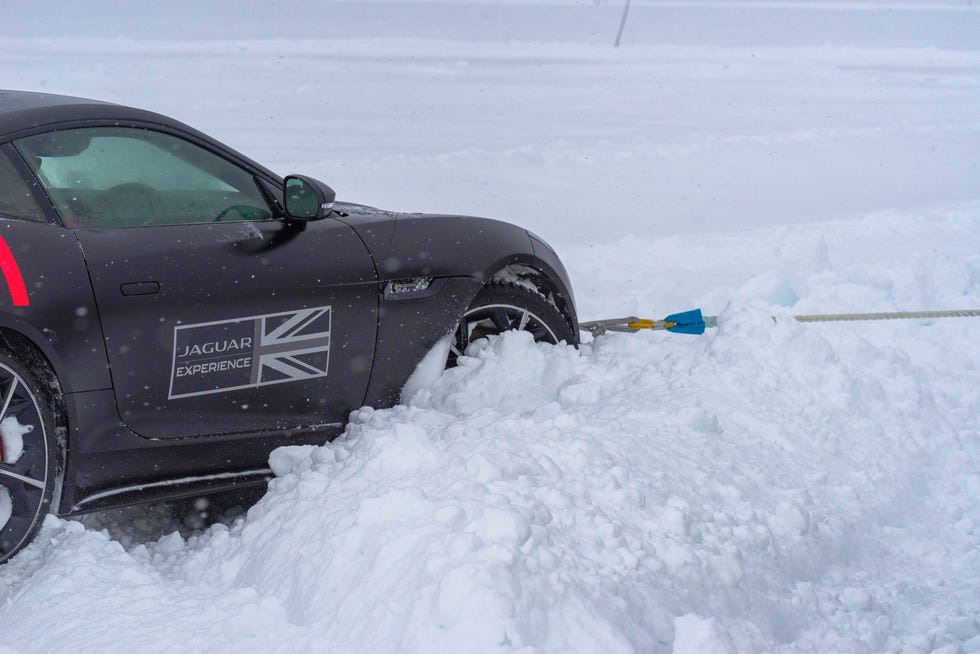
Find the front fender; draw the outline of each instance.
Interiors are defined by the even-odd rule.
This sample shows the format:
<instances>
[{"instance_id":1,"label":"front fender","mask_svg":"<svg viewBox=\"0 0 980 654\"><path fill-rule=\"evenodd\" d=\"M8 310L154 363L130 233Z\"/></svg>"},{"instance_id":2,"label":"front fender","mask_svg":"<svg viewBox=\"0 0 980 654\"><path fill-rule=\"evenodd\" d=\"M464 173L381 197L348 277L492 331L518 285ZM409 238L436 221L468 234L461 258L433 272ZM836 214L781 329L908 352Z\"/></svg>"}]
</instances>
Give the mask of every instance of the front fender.
<instances>
[{"instance_id":1,"label":"front fender","mask_svg":"<svg viewBox=\"0 0 980 654\"><path fill-rule=\"evenodd\" d=\"M365 403L372 406L388 406L398 401L403 386L421 359L437 341L455 328L461 316L480 290L500 272L513 267L535 269L542 276L534 281L541 284L543 293L553 295L560 308L568 315L576 334L578 328L573 299L566 271L552 249L522 228L500 221L477 217L387 213L363 207L343 207L346 214L342 219L359 234L373 257L381 287L378 339L374 367ZM429 277L434 280L428 292L397 297L385 294L384 289L390 281Z\"/></svg>"}]
</instances>

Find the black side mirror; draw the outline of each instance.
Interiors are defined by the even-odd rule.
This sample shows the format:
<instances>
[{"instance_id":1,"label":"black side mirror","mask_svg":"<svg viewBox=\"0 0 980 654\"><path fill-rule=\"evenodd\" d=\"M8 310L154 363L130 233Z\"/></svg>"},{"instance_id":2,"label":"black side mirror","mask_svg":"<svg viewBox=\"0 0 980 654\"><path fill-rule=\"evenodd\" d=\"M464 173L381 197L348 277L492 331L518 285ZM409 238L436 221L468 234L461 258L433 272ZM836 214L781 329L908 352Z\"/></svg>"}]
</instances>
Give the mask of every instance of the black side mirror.
<instances>
[{"instance_id":1,"label":"black side mirror","mask_svg":"<svg viewBox=\"0 0 980 654\"><path fill-rule=\"evenodd\" d=\"M283 188L284 206L288 218L295 220L307 221L325 218L331 214L336 195L334 191L327 185L313 178L300 175L289 175L284 180Z\"/></svg>"}]
</instances>

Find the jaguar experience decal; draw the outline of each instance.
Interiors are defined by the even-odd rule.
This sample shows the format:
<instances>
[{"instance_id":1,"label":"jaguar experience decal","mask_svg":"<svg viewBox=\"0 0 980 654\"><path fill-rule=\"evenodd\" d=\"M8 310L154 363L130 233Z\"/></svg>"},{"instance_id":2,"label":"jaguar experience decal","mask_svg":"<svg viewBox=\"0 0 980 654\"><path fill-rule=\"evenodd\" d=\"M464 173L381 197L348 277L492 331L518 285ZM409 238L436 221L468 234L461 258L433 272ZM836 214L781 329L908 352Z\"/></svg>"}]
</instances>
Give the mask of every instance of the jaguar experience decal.
<instances>
[{"instance_id":1,"label":"jaguar experience decal","mask_svg":"<svg viewBox=\"0 0 980 654\"><path fill-rule=\"evenodd\" d=\"M327 376L331 331L331 307L327 306L205 323L179 325L174 328L174 348L169 400Z\"/></svg>"}]
</instances>

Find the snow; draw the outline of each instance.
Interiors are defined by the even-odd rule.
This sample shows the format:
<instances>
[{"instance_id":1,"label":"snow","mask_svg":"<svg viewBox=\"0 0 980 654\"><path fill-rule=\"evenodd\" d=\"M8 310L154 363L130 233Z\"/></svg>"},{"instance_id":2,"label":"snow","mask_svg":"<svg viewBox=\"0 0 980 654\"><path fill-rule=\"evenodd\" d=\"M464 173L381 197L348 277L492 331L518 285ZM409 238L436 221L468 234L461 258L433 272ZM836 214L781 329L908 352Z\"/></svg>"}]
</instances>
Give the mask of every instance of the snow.
<instances>
[{"instance_id":1,"label":"snow","mask_svg":"<svg viewBox=\"0 0 980 654\"><path fill-rule=\"evenodd\" d=\"M24 448L23 436L34 429L33 425L22 425L19 421L16 416L6 416L0 423L0 439L2 439L3 449L3 462L9 464L14 464L21 458Z\"/></svg>"},{"instance_id":2,"label":"snow","mask_svg":"<svg viewBox=\"0 0 980 654\"><path fill-rule=\"evenodd\" d=\"M622 5L606 2L386 2L193 3L180 0L133 10L117 0L62 7L42 22L26 2L10 2L0 32L5 85L124 101L175 115L284 172L303 171L331 183L340 199L399 209L476 213L518 221L556 246L571 273L582 320L633 314L654 318L696 306L719 316L719 327L698 337L661 333L607 334L575 348L532 343L524 333L475 344L450 372L423 364L397 408L354 411L344 436L328 446L279 449L269 461L276 475L267 494L241 518L180 535L167 514L139 508L130 522L48 520L36 542L0 570L0 635L12 651L151 652L193 651L470 652L980 652L980 350L976 319L800 324L792 314L980 308L980 121L980 8L957 2L634 2L621 49L611 49Z\"/></svg>"},{"instance_id":3,"label":"snow","mask_svg":"<svg viewBox=\"0 0 980 654\"><path fill-rule=\"evenodd\" d=\"M674 623L676 636L673 645L673 653L678 654L702 654L708 652L716 654L737 654L733 644L727 634L720 634L716 629L713 619L705 619L692 613L676 618Z\"/></svg>"},{"instance_id":4,"label":"snow","mask_svg":"<svg viewBox=\"0 0 980 654\"><path fill-rule=\"evenodd\" d=\"M449 355L452 339L452 335L447 335L433 346L418 364L412 374L406 382L402 390L401 398L403 403L423 389L431 385L441 375Z\"/></svg>"}]
</instances>

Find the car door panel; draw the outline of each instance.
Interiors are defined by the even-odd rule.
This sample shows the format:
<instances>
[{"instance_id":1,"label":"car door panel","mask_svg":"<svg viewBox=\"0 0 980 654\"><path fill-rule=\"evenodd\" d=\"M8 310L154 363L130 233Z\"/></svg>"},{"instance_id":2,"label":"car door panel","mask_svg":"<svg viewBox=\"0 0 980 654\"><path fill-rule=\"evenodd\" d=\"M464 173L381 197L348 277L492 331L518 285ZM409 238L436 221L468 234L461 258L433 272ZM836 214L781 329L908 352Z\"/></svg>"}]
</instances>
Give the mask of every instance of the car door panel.
<instances>
[{"instance_id":1,"label":"car door panel","mask_svg":"<svg viewBox=\"0 0 980 654\"><path fill-rule=\"evenodd\" d=\"M130 429L147 438L167 438L294 429L344 421L349 411L363 403L376 339L378 301L377 280L369 252L351 228L338 221L324 220L302 229L277 221L243 222L75 231L84 251L99 308L120 418Z\"/></svg>"}]
</instances>

